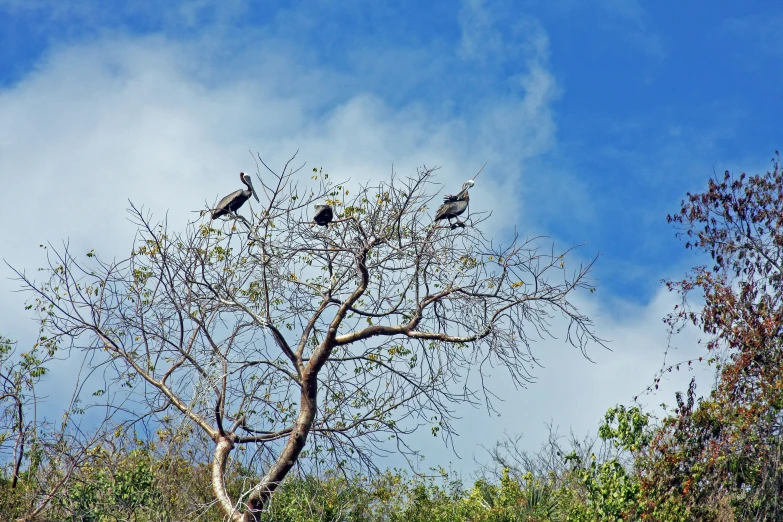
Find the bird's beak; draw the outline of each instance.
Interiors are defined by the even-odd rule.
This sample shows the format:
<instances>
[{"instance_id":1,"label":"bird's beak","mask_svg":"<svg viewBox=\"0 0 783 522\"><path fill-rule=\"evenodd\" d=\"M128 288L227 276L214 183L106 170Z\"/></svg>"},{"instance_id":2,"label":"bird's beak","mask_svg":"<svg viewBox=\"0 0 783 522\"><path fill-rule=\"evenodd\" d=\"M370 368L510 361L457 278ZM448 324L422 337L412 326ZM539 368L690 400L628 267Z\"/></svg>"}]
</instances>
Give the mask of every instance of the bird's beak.
<instances>
[{"instance_id":1,"label":"bird's beak","mask_svg":"<svg viewBox=\"0 0 783 522\"><path fill-rule=\"evenodd\" d=\"M252 184L251 179L248 175L245 179L246 180L249 187L253 196L257 202L261 202Z\"/></svg>"}]
</instances>

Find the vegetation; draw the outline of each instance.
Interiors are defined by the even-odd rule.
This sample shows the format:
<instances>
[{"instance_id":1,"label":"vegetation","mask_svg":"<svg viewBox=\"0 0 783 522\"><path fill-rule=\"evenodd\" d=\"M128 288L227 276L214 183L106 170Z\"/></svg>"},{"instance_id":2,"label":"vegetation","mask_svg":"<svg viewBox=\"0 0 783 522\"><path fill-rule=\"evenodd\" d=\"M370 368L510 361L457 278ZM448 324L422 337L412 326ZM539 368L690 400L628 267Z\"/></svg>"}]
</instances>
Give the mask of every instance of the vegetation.
<instances>
[{"instance_id":1,"label":"vegetation","mask_svg":"<svg viewBox=\"0 0 783 522\"><path fill-rule=\"evenodd\" d=\"M393 445L408 457L416 456L406 439L417 428L427 429L449 442L454 405L492 398L484 372L488 366L504 368L516 384L528 381L534 341L550 333L551 318L565 318L564 338L583 352L590 342L600 343L591 321L572 302L576 291L593 289L590 278L592 263L570 265L570 252L555 252L544 238L509 238L502 247L480 230L487 214L473 213L459 229L433 221L428 208L434 199L434 169L421 168L413 175L350 188L329 181L329 174L317 170L308 178L289 161L280 172L268 170L259 180L264 196L259 209L246 205L247 218L230 213L222 220L210 219L208 211L179 231L133 207L130 213L139 233L128 258L107 260L92 251L78 257L67 248L47 248L46 280L40 282L17 270L40 324L40 346L70 359L84 358L85 372L65 418L101 416L88 444L79 447L77 468L51 494L58 494L88 469L118 433L167 431L171 437L191 436L210 447L193 462L208 466L213 497L226 518L236 522L258 522L292 469L317 474L329 469L348 474L377 472L373 458ZM115 516L155 503L154 496L118 504L115 493L102 494L86 483L59 504L81 502L74 512L99 504L115 506ZM309 214L315 202L333 205L336 218L329 227L315 227ZM127 489L106 473L86 476L112 490ZM231 466L242 466L246 479L233 488L227 477ZM85 432L78 421L65 431L81 443ZM36 509L56 499L41 498ZM146 476L134 466L131 476Z\"/></svg>"},{"instance_id":2,"label":"vegetation","mask_svg":"<svg viewBox=\"0 0 783 522\"><path fill-rule=\"evenodd\" d=\"M783 288L783 174L776 159L770 172L754 176L726 174L710 181L704 193L689 194L677 213L669 217L688 248L710 256L709 266L697 266L682 279L666 283L682 300L666 319L674 335L688 323L703 331L704 357L671 365L665 372L709 361L717 370L715 386L700 398L694 382L676 397L677 407L662 419L654 419L633 404L611 407L597 430L597 438L560 437L555 431L537 454L519 450L519 439L508 438L493 445L478 478L466 482L441 469L426 477L399 470L360 469L340 464L346 456L329 461L316 449L329 447L316 437L306 451L313 462L332 462L330 466L298 465L279 484L267 503L253 515L264 521L574 521L706 521L783 520ZM224 521L228 515L216 500L214 483L215 439L201 436L192 422L163 417L152 423L110 418L88 437L76 437L71 413L57 429L38 423L30 413L36 385L59 348L45 336L36 348L14 358L15 345L5 338L0 345L0 373L3 379L0 442L4 465L0 482L0 518L34 520ZM259 478L259 461L239 457L225 460L221 475L226 496L233 499L248 498ZM404 357L408 365L415 354L399 344L367 345L362 368L381 357L378 346L389 348L382 357ZM367 414L378 410L380 398L351 395L353 401L361 400ZM390 417L372 417L398 436ZM224 414L239 428L247 416ZM450 429L441 419L429 428ZM322 416L331 413L329 395ZM219 419L221 402L212 405ZM208 229L204 238L218 233Z\"/></svg>"}]
</instances>

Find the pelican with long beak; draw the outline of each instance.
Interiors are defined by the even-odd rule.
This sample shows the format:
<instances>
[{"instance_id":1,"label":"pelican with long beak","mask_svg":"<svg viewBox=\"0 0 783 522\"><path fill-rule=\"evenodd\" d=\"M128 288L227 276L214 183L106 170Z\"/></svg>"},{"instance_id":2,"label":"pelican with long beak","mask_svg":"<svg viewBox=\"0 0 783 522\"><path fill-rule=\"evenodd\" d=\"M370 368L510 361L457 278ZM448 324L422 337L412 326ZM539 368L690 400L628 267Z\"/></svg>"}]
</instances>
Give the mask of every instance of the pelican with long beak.
<instances>
[{"instance_id":1,"label":"pelican with long beak","mask_svg":"<svg viewBox=\"0 0 783 522\"><path fill-rule=\"evenodd\" d=\"M235 214L240 207L252 196L258 201L260 201L252 185L251 179L250 175L240 172L240 179L248 188L244 190L240 189L228 195L221 199L217 206L212 212L212 220L222 216L233 213Z\"/></svg>"},{"instance_id":2,"label":"pelican with long beak","mask_svg":"<svg viewBox=\"0 0 783 522\"><path fill-rule=\"evenodd\" d=\"M448 195L444 197L444 203L438 209L435 216L435 221L447 219L452 229L459 227L465 227L465 223L458 220L457 217L463 213L468 208L469 200L469 195L468 190L475 184L473 180L469 180L463 184L460 192L455 195ZM451 223L451 219L457 219L456 223Z\"/></svg>"}]
</instances>

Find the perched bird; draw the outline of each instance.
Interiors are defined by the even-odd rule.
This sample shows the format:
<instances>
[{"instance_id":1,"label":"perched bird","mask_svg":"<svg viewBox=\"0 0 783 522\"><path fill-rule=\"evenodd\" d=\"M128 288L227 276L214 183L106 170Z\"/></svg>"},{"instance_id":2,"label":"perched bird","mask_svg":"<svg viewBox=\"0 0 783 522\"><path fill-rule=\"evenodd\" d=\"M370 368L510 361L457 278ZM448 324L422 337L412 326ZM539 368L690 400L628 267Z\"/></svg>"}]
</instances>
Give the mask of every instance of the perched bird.
<instances>
[{"instance_id":1,"label":"perched bird","mask_svg":"<svg viewBox=\"0 0 783 522\"><path fill-rule=\"evenodd\" d=\"M313 221L318 225L328 227L328 224L332 221L333 217L333 208L329 205L316 205L315 208L316 211L313 217Z\"/></svg>"},{"instance_id":2,"label":"perched bird","mask_svg":"<svg viewBox=\"0 0 783 522\"><path fill-rule=\"evenodd\" d=\"M238 190L228 195L221 199L217 206L212 212L212 220L231 213L236 213L239 208L252 196L258 201L260 201L252 185L251 179L250 175L240 172L240 180L247 186L247 190Z\"/></svg>"},{"instance_id":3,"label":"perched bird","mask_svg":"<svg viewBox=\"0 0 783 522\"><path fill-rule=\"evenodd\" d=\"M435 221L447 219L452 229L465 226L465 224L457 219L456 223L452 224L451 220L462 214L468 208L469 198L468 190L475 184L473 180L469 180L463 184L460 192L455 195L448 195L444 197L444 203L438 209L435 216Z\"/></svg>"}]
</instances>

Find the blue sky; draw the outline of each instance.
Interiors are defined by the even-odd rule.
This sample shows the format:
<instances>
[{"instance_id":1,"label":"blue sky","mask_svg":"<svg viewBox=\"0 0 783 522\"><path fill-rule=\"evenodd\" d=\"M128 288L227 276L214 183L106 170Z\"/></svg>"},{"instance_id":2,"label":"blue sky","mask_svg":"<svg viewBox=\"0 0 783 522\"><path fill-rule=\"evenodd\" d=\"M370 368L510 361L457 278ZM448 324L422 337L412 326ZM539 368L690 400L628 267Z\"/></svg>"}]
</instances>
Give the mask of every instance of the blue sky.
<instances>
[{"instance_id":1,"label":"blue sky","mask_svg":"<svg viewBox=\"0 0 783 522\"><path fill-rule=\"evenodd\" d=\"M778 36L783 10L776 2L712 2L708 6L677 2L595 1L331 2L171 2L164 8L153 2L63 2L0 0L0 177L10 193L26 194L0 208L0 216L6 224L25 214L25 231L11 231L1 256L16 266L36 267L42 262L37 244L67 238L80 247L124 252L132 236L122 213L128 198L176 218L193 209L193 201L210 200L227 190L220 173L246 169L248 148L277 161L299 148L306 162L355 179L423 165L443 165L443 181L457 186L486 161L487 171L474 190L472 204L493 209L499 238L515 227L525 235L547 234L561 247L586 242L582 256L601 255L595 271L601 287L592 301L586 301L614 352L593 351L594 366L559 345L543 345L541 380L521 394L532 410L515 421L493 421L493 429L526 432L534 449L548 421L582 431L595 426L606 407L628 400L649 382L662 360L666 339L660 319L674 301L663 293L660 279L679 276L699 259L684 250L665 219L688 191L700 191L713 171L766 169L781 140L783 44ZM0 289L3 293L0 333L22 340L35 335L6 271ZM695 334L680 341L683 358L696 352ZM470 455L476 441L467 434L461 453ZM588 406L573 399L592 389ZM683 387L686 377L671 383L669 391ZM671 401L671 392L650 402Z\"/></svg>"}]
</instances>

